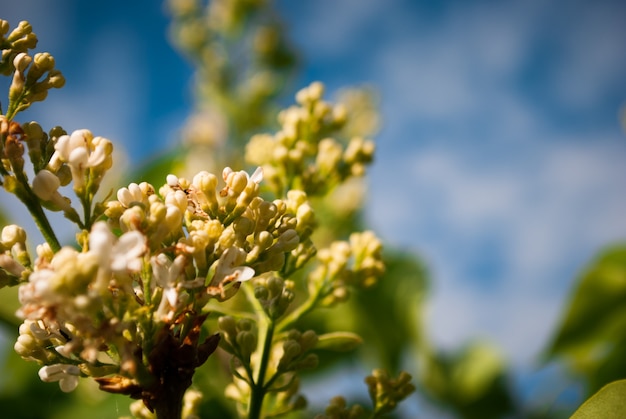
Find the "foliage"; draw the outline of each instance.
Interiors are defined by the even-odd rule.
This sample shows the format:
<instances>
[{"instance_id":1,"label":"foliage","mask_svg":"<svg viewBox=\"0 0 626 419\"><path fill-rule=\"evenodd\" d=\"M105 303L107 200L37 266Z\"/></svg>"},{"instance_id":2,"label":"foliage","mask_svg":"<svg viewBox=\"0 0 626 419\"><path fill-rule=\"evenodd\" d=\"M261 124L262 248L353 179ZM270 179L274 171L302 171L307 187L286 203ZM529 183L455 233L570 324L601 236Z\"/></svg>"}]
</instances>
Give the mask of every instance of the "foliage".
<instances>
[{"instance_id":1,"label":"foliage","mask_svg":"<svg viewBox=\"0 0 626 419\"><path fill-rule=\"evenodd\" d=\"M583 377L589 397L608 384L626 376L626 362L623 356L626 346L626 246L616 245L603 250L590 265L580 279L573 293L562 322L546 354L547 359L563 359L574 372ZM596 400L590 405L597 409L599 398L596 396L587 403ZM614 393L616 387L610 387Z\"/></svg>"},{"instance_id":2,"label":"foliage","mask_svg":"<svg viewBox=\"0 0 626 419\"><path fill-rule=\"evenodd\" d=\"M626 414L626 402L624 399L624 394L626 391L626 380L618 380L605 386L589 399L572 415L572 419L590 419L602 417L608 419L614 419L623 418Z\"/></svg>"}]
</instances>

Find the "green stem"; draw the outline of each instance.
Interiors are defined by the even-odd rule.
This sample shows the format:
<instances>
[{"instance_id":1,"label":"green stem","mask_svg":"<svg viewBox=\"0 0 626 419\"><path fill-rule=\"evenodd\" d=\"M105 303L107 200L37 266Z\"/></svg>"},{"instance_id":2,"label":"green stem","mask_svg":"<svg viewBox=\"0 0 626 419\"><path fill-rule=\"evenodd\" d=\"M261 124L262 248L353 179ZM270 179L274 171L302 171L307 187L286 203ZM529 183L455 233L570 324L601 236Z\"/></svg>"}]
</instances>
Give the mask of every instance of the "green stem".
<instances>
[{"instance_id":1,"label":"green stem","mask_svg":"<svg viewBox=\"0 0 626 419\"><path fill-rule=\"evenodd\" d=\"M262 406L263 400L267 389L265 385L265 377L269 361L271 350L274 331L274 322L270 319L268 319L267 329L265 332L264 343L261 356L261 361L259 365L257 378L251 387L251 395L248 419L261 419Z\"/></svg>"},{"instance_id":2,"label":"green stem","mask_svg":"<svg viewBox=\"0 0 626 419\"><path fill-rule=\"evenodd\" d=\"M25 97L27 97L30 92L30 90L26 87L22 89L20 94L16 100L10 102L5 116L7 120L11 121L14 117L19 111L20 106Z\"/></svg>"},{"instance_id":3,"label":"green stem","mask_svg":"<svg viewBox=\"0 0 626 419\"><path fill-rule=\"evenodd\" d=\"M61 248L61 246L48 219L45 214L40 204L38 199L33 192L24 176L17 176L21 186L16 189L15 194L18 198L27 208L34 220L39 230L42 234L44 238L51 248L54 253L58 252Z\"/></svg>"},{"instance_id":4,"label":"green stem","mask_svg":"<svg viewBox=\"0 0 626 419\"><path fill-rule=\"evenodd\" d=\"M250 384L251 390L250 402L248 412L248 419L261 419L263 400L267 390L265 379L269 363L274 334L275 328L275 323L266 313L259 301L255 296L253 288L250 284L244 284L243 289L258 318L257 322L259 331L259 341L263 342L260 362L256 367L253 373L255 376Z\"/></svg>"}]
</instances>

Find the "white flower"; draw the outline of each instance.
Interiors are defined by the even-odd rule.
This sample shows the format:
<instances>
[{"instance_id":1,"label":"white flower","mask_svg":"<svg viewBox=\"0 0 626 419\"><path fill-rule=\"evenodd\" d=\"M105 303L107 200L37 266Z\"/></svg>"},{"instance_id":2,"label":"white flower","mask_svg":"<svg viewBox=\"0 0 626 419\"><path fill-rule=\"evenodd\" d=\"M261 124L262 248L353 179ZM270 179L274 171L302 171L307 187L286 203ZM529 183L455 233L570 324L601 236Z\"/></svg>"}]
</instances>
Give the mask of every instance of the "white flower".
<instances>
[{"instance_id":1,"label":"white flower","mask_svg":"<svg viewBox=\"0 0 626 419\"><path fill-rule=\"evenodd\" d=\"M232 297L238 289L241 283L249 280L255 276L255 272L253 268L239 265L244 262L247 254L242 250L233 246L229 248L220 256L215 269L215 273L207 290L208 294L222 301Z\"/></svg>"},{"instance_id":2,"label":"white flower","mask_svg":"<svg viewBox=\"0 0 626 419\"><path fill-rule=\"evenodd\" d=\"M164 254L162 253L150 259L156 285L163 289L163 296L158 309L155 315L157 319L167 321L172 319L180 302L179 285L184 278L186 262L186 257L182 255L177 256L173 262Z\"/></svg>"},{"instance_id":3,"label":"white flower","mask_svg":"<svg viewBox=\"0 0 626 419\"><path fill-rule=\"evenodd\" d=\"M183 275L185 268L185 256L181 255L177 256L173 262L164 254L162 252L156 256L151 258L150 262L153 269L153 274L157 285L165 289L166 288L175 287Z\"/></svg>"},{"instance_id":4,"label":"white flower","mask_svg":"<svg viewBox=\"0 0 626 419\"><path fill-rule=\"evenodd\" d=\"M225 250L220 257L216 269L215 274L211 282L211 285L217 285L221 283L240 282L244 282L254 277L255 271L251 267L245 266L236 266L245 261L246 253L238 248L233 246Z\"/></svg>"},{"instance_id":5,"label":"white flower","mask_svg":"<svg viewBox=\"0 0 626 419\"><path fill-rule=\"evenodd\" d=\"M144 189L147 189L145 184L139 185L135 183L130 183L128 188L124 187L119 189L117 193L117 198L120 203L126 208L128 208L135 202L147 204L147 197L144 197ZM144 186L144 188L141 187Z\"/></svg>"},{"instance_id":6,"label":"white flower","mask_svg":"<svg viewBox=\"0 0 626 419\"><path fill-rule=\"evenodd\" d=\"M22 273L25 269L24 266L19 263L12 257L6 254L0 254L0 267L9 273L17 277L20 277Z\"/></svg>"},{"instance_id":7,"label":"white flower","mask_svg":"<svg viewBox=\"0 0 626 419\"><path fill-rule=\"evenodd\" d=\"M94 167L103 164L105 160L110 153L111 145L109 141L101 137L94 138L91 132L85 129L73 131L71 135L60 136L55 144L55 152L50 161L50 167L54 169L59 168L62 162L67 163L71 171L75 191L83 188L85 181L84 176L87 168Z\"/></svg>"},{"instance_id":8,"label":"white flower","mask_svg":"<svg viewBox=\"0 0 626 419\"><path fill-rule=\"evenodd\" d=\"M80 374L80 370L76 365L68 364L55 364L53 365L45 366L40 369L39 372L40 379L45 382L53 382L58 381L60 388L63 392L71 392L77 387Z\"/></svg>"},{"instance_id":9,"label":"white flower","mask_svg":"<svg viewBox=\"0 0 626 419\"><path fill-rule=\"evenodd\" d=\"M251 181L259 185L263 179L263 171L262 167L257 167L251 176L245 171L234 172L230 167L225 167L222 173L222 178L223 176L224 181L229 182L229 178L238 174L245 175L246 180Z\"/></svg>"},{"instance_id":10,"label":"white flower","mask_svg":"<svg viewBox=\"0 0 626 419\"><path fill-rule=\"evenodd\" d=\"M3 228L0 235L2 243L6 246L10 247L17 243L24 244L26 240L26 234L25 230L21 227L13 224L14 225L8 225Z\"/></svg>"},{"instance_id":11,"label":"white flower","mask_svg":"<svg viewBox=\"0 0 626 419\"><path fill-rule=\"evenodd\" d=\"M69 201L58 192L60 185L60 180L56 175L49 171L44 169L39 171L34 177L32 187L34 193L42 200L51 202L63 210L66 211L71 208Z\"/></svg>"},{"instance_id":12,"label":"white flower","mask_svg":"<svg viewBox=\"0 0 626 419\"><path fill-rule=\"evenodd\" d=\"M130 231L125 233L117 239L103 220L94 224L91 231L89 239L89 248L91 252L97 255L101 267L108 269L114 272L137 272L141 270L143 261L142 257L147 250L146 237L138 231Z\"/></svg>"}]
</instances>

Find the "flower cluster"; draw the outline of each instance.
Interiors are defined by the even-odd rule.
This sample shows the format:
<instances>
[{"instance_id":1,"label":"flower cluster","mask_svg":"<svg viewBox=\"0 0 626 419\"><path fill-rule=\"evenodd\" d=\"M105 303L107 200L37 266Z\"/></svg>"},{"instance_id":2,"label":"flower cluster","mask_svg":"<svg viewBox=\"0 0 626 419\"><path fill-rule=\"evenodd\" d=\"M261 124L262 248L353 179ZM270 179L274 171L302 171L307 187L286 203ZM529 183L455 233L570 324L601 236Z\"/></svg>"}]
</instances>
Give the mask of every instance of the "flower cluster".
<instances>
[{"instance_id":1,"label":"flower cluster","mask_svg":"<svg viewBox=\"0 0 626 419\"><path fill-rule=\"evenodd\" d=\"M219 146L225 148L227 160L235 164L243 163L239 157L241 148L249 136L268 124L275 117L272 102L284 87L296 62L295 55L285 38L281 23L266 1L232 0L167 0L172 19L171 32L175 44L197 64L197 99L201 105L197 115L208 115L217 116L217 120L223 121L229 136L228 143L224 142ZM204 130L210 139L215 132L224 132L224 130L204 125ZM209 150L196 146L194 152L203 151L210 159L215 148ZM197 138L187 137L185 140L197 144ZM193 159L193 152L188 156Z\"/></svg>"},{"instance_id":2,"label":"flower cluster","mask_svg":"<svg viewBox=\"0 0 626 419\"><path fill-rule=\"evenodd\" d=\"M54 58L48 53L38 53L33 56L29 55L28 50L34 48L37 43L37 38L28 22L22 21L8 36L9 26L8 21L0 20L0 44L2 48L2 55L0 63L0 73L7 75L13 73L13 77L9 92L9 103L6 115L11 119L13 115L28 108L32 102L43 101L46 97L50 88L60 88L65 84L65 80L60 71L54 68L55 64Z\"/></svg>"},{"instance_id":3,"label":"flower cluster","mask_svg":"<svg viewBox=\"0 0 626 419\"><path fill-rule=\"evenodd\" d=\"M282 196L287 190L298 189L310 195L324 195L351 176L363 176L367 164L371 163L375 148L373 142L357 136L344 140L340 137L342 127L346 121L347 109L342 105L333 105L322 100L324 87L320 82L316 82L298 92L296 96L297 106L293 106L281 112L278 118L281 128L275 135L263 134L252 137L246 148L246 159L248 163L263 166L269 185L277 196Z\"/></svg>"},{"instance_id":4,"label":"flower cluster","mask_svg":"<svg viewBox=\"0 0 626 419\"><path fill-rule=\"evenodd\" d=\"M404 372L400 373L396 379L390 377L388 373L383 370L378 369L373 371L371 376L366 377L365 382L367 384L369 395L373 405L373 411L371 415L366 415L366 410L361 406L356 404L349 407L344 397L339 396L332 398L323 415L316 416L316 419L361 419L366 417L375 418L383 417L390 412L394 410L399 402L404 399L415 390L414 385L410 383L412 377L408 373Z\"/></svg>"},{"instance_id":5,"label":"flower cluster","mask_svg":"<svg viewBox=\"0 0 626 419\"><path fill-rule=\"evenodd\" d=\"M132 184L117 191L118 200L108 202L105 213L109 220L94 223L82 252L66 246L54 254L48 245L39 246L34 271L20 288L21 316L25 320L15 347L21 356L45 364L40 375L44 381L58 381L65 392L74 389L78 376L93 376L100 384L102 389L142 398L149 408L155 405L159 390L154 383L167 379L155 363L168 356L180 356L180 345L193 354L195 361L186 367L192 372L214 350L219 339L216 334L202 342L198 340L201 326L208 313L204 307L213 299L222 302L235 296L242 283L263 272L280 270L299 243L297 215L288 211L290 204L282 201L268 202L258 196L258 184L263 178L260 170L251 175L226 168L223 173L224 187L218 190L216 176L206 172L200 173L191 181L171 175L158 192L148 183Z\"/></svg>"},{"instance_id":6,"label":"flower cluster","mask_svg":"<svg viewBox=\"0 0 626 419\"><path fill-rule=\"evenodd\" d=\"M0 237L0 288L8 286L16 285L27 278L30 274L31 260L26 248L26 233L23 228L16 225L8 225L3 228Z\"/></svg>"},{"instance_id":7,"label":"flower cluster","mask_svg":"<svg viewBox=\"0 0 626 419\"><path fill-rule=\"evenodd\" d=\"M57 382L62 392L74 391L82 377L92 377L103 391L127 395L144 403L131 408L137 417L178 418L182 411L197 412L202 397L190 387L195 372L219 346L230 355L231 379L224 394L235 401L240 414L255 419L303 408L307 402L299 392L299 371L318 366L318 350L347 351L361 343L361 337L347 331L319 334L315 330L298 331L299 321L311 311L345 301L353 289L373 286L384 271L380 241L371 231L348 235L335 231L330 240L318 241L320 220L313 208L329 211L324 200L349 180L362 176L374 156L374 143L354 134L361 128L346 129L349 109L322 101L324 86L316 82L296 94L297 104L279 113L280 130L274 135L253 135L245 151L246 160L258 168L251 174L226 167L219 176L203 169L188 178L169 174L161 187L144 181L129 184L99 201L97 195L113 165L113 143L82 128L69 133L57 126L47 132L36 122L17 123L13 118L33 102L45 99L48 89L63 86L64 80L49 53L28 55L37 42L29 24L23 22L7 36L8 24L0 19L1 74L12 75L7 113L0 115L0 185L24 203L45 239L32 258L27 248L25 230L15 225L3 227L0 243L0 287L19 285L19 336L13 348L23 358L40 364L39 377L46 382ZM267 110L267 101L279 88L266 82L282 74L280 61L289 58L275 25L269 21L252 34L255 53L268 73L243 74L234 87L223 77L230 68L211 43L235 29L247 17L262 12L262 2L219 0L207 6L208 19L201 20L201 1L172 0L172 10L183 24L177 36L201 59L213 82L204 85L231 114L230 122L243 134L265 121L246 120L257 108ZM395 381L380 372L367 380L376 410L384 413L411 390L406 375ZM76 243L62 247L46 211L60 211L77 226ZM260 184L268 178L268 196ZM234 96L232 103L219 100ZM202 30L193 34L194 23ZM319 252L313 242L323 243ZM345 410L337 398L340 414Z\"/></svg>"},{"instance_id":8,"label":"flower cluster","mask_svg":"<svg viewBox=\"0 0 626 419\"><path fill-rule=\"evenodd\" d=\"M385 268L382 259L382 245L379 239L370 231L359 233L353 233L348 241L335 241L328 248L320 249L316 255L320 263L309 275L308 280L310 292L315 290L318 299L320 299L323 305L328 306L347 299L351 288L364 288L372 286L383 273Z\"/></svg>"}]
</instances>

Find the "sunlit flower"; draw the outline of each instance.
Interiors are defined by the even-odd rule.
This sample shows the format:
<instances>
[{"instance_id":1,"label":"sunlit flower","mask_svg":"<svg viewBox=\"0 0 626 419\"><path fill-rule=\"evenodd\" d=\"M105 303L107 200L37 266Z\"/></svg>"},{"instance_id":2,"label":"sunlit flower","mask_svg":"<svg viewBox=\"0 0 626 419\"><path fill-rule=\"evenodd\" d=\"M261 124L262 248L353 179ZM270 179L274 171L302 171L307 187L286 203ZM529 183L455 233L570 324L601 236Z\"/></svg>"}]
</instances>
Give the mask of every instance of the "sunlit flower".
<instances>
[{"instance_id":1,"label":"sunlit flower","mask_svg":"<svg viewBox=\"0 0 626 419\"><path fill-rule=\"evenodd\" d=\"M247 281L255 276L255 270L250 267L240 265L245 261L246 253L235 247L230 247L220 256L215 269L215 273L207 290L210 295L221 300L227 299L233 296L239 287L240 283Z\"/></svg>"},{"instance_id":2,"label":"sunlit flower","mask_svg":"<svg viewBox=\"0 0 626 419\"><path fill-rule=\"evenodd\" d=\"M39 171L35 176L32 183L33 192L42 200L51 202L64 211L70 209L70 205L69 200L63 197L58 190L61 184L60 180L56 175L49 171L44 169Z\"/></svg>"},{"instance_id":3,"label":"sunlit flower","mask_svg":"<svg viewBox=\"0 0 626 419\"><path fill-rule=\"evenodd\" d=\"M71 392L77 387L80 374L80 370L76 365L66 364L55 364L42 367L39 371L39 375L42 381L47 382L54 382L58 381L60 389L64 392Z\"/></svg>"},{"instance_id":4,"label":"sunlit flower","mask_svg":"<svg viewBox=\"0 0 626 419\"><path fill-rule=\"evenodd\" d=\"M105 222L97 222L93 227L89 239L89 245L90 251L97 255L101 266L114 272L124 272L128 271L137 272L141 270L143 262L142 257L147 250L146 238L138 231L130 231L125 233L117 239L110 230Z\"/></svg>"},{"instance_id":5,"label":"sunlit flower","mask_svg":"<svg viewBox=\"0 0 626 419\"><path fill-rule=\"evenodd\" d=\"M85 183L85 172L87 168L95 167L104 164L106 159L110 156L112 147L110 141L100 137L94 138L91 132L85 129L75 131L70 135L60 136L55 144L55 152L50 161L50 166L54 169L58 168L62 162L67 163L71 171L75 190L81 190Z\"/></svg>"}]
</instances>

